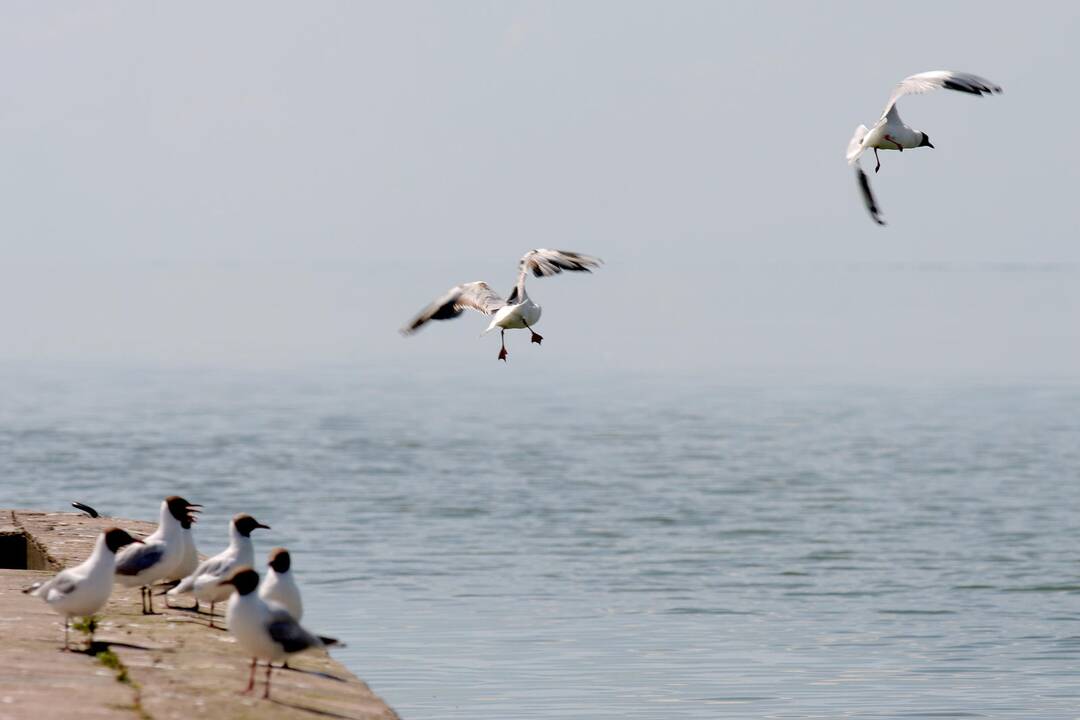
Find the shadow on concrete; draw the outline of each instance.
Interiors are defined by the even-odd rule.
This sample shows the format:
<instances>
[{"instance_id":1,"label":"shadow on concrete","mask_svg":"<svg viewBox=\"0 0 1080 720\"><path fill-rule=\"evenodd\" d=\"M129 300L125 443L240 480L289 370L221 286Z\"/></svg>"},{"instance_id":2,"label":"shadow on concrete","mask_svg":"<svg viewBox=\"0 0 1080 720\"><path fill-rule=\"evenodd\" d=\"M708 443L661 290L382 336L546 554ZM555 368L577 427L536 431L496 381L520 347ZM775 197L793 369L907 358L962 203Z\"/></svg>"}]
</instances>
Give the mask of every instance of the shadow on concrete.
<instances>
[{"instance_id":1,"label":"shadow on concrete","mask_svg":"<svg viewBox=\"0 0 1080 720\"><path fill-rule=\"evenodd\" d=\"M296 710L298 710L324 717L337 718L344 720L359 720L352 716L345 715L326 710L285 702L270 697L269 702Z\"/></svg>"},{"instance_id":2,"label":"shadow on concrete","mask_svg":"<svg viewBox=\"0 0 1080 720\"><path fill-rule=\"evenodd\" d=\"M290 671L341 682L348 682L347 679L319 671L302 669L289 665L284 666L275 666L275 670L282 671L280 670Z\"/></svg>"},{"instance_id":3,"label":"shadow on concrete","mask_svg":"<svg viewBox=\"0 0 1080 720\"><path fill-rule=\"evenodd\" d=\"M88 647L82 650L73 650L73 652L78 652L93 656L101 652L108 651L110 648L115 647L147 651L165 651L169 648L141 646L136 644L116 641L100 640L94 640Z\"/></svg>"}]
</instances>

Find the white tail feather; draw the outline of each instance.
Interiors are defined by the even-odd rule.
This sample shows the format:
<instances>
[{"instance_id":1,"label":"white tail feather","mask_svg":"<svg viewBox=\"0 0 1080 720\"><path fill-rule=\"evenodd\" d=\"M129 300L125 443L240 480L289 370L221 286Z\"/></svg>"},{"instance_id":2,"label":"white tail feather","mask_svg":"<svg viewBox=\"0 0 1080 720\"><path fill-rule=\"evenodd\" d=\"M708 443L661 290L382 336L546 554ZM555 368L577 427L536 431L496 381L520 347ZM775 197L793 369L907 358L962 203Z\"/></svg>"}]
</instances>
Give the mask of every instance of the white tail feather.
<instances>
[{"instance_id":1,"label":"white tail feather","mask_svg":"<svg viewBox=\"0 0 1080 720\"><path fill-rule=\"evenodd\" d=\"M174 597L183 594L188 593L193 591L194 587L195 576L191 575L183 579L178 585L167 591L166 595Z\"/></svg>"}]
</instances>

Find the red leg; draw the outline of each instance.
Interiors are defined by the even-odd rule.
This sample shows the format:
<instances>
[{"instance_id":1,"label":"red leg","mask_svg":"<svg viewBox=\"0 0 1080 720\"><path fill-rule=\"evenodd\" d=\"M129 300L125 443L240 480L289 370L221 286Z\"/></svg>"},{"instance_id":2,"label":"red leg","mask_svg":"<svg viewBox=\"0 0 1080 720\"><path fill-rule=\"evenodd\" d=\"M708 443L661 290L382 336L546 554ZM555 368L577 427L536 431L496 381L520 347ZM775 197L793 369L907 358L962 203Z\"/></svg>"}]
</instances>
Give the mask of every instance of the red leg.
<instances>
[{"instance_id":1,"label":"red leg","mask_svg":"<svg viewBox=\"0 0 1080 720\"><path fill-rule=\"evenodd\" d=\"M271 674L272 670L272 663L268 661L267 666L265 681L264 692L263 699L269 699L270 695Z\"/></svg>"},{"instance_id":2,"label":"red leg","mask_svg":"<svg viewBox=\"0 0 1080 720\"><path fill-rule=\"evenodd\" d=\"M501 331L501 340L502 346L498 358L500 360L506 361L507 353L505 342L505 331L503 328Z\"/></svg>"},{"instance_id":3,"label":"red leg","mask_svg":"<svg viewBox=\"0 0 1080 720\"><path fill-rule=\"evenodd\" d=\"M256 658L253 656L250 669L249 682L245 690L240 694L246 694L252 692L254 688L255 673L256 667Z\"/></svg>"}]
</instances>

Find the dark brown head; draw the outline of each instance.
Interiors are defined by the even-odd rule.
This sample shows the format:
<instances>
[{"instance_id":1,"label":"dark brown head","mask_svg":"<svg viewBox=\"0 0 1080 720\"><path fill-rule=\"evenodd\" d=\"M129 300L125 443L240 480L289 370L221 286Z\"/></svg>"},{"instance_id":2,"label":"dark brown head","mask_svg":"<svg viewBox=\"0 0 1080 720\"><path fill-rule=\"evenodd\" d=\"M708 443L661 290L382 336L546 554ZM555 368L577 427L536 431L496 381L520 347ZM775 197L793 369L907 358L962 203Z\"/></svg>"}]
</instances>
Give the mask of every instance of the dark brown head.
<instances>
[{"instance_id":1,"label":"dark brown head","mask_svg":"<svg viewBox=\"0 0 1080 720\"><path fill-rule=\"evenodd\" d=\"M173 495L166 498L165 501L168 507L170 514L182 524L187 523L186 528L196 521L193 513L197 513L202 506L197 504L190 503L182 497Z\"/></svg>"},{"instance_id":2,"label":"dark brown head","mask_svg":"<svg viewBox=\"0 0 1080 720\"><path fill-rule=\"evenodd\" d=\"M278 573L284 573L290 570L291 564L291 560L289 552L284 548L275 548L270 552L268 565Z\"/></svg>"},{"instance_id":3,"label":"dark brown head","mask_svg":"<svg viewBox=\"0 0 1080 720\"><path fill-rule=\"evenodd\" d=\"M245 537L250 537L250 533L257 528L270 529L270 526L259 523L255 518L245 513L235 515L232 522L238 532Z\"/></svg>"},{"instance_id":4,"label":"dark brown head","mask_svg":"<svg viewBox=\"0 0 1080 720\"><path fill-rule=\"evenodd\" d=\"M259 579L258 573L249 566L243 566L234 571L230 577L220 582L219 585L231 585L235 587L238 594L242 596L247 595L255 591L258 585Z\"/></svg>"},{"instance_id":5,"label":"dark brown head","mask_svg":"<svg viewBox=\"0 0 1080 720\"><path fill-rule=\"evenodd\" d=\"M103 533L106 545L111 552L115 553L121 548L134 543L142 543L143 541L135 538L123 529L111 527L104 530Z\"/></svg>"},{"instance_id":6,"label":"dark brown head","mask_svg":"<svg viewBox=\"0 0 1080 720\"><path fill-rule=\"evenodd\" d=\"M920 143L917 147L927 147L934 148L935 146L931 144L928 136L926 133L922 133L922 138Z\"/></svg>"}]
</instances>

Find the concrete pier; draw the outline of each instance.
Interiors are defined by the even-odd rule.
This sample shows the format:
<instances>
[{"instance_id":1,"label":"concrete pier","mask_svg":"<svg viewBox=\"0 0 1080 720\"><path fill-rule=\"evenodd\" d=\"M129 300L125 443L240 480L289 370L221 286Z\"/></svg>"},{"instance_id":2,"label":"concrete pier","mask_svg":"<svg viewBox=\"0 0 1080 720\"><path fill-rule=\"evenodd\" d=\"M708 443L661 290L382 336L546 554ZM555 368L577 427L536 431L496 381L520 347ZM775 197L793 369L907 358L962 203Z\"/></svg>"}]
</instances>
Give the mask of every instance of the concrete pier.
<instances>
[{"instance_id":1,"label":"concrete pier","mask_svg":"<svg viewBox=\"0 0 1080 720\"><path fill-rule=\"evenodd\" d=\"M289 659L295 670L274 670L272 699L261 700L263 669L259 670L255 696L242 695L250 663L228 633L208 627L206 616L178 610L166 610L160 615L142 616L138 589L117 587L102 613L92 654L61 651L64 621L43 600L20 592L29 584L82 561L90 554L94 541L104 527L117 525L142 538L154 530L152 523L111 518L91 519L80 514L0 510L0 720L146 719L270 720L290 718L347 718L355 720L397 720L397 715L360 680L324 652L308 652ZM72 631L72 647L83 648L86 636ZM154 609L164 610L163 598L157 597ZM317 628L333 635L334 628Z\"/></svg>"}]
</instances>

